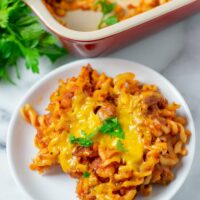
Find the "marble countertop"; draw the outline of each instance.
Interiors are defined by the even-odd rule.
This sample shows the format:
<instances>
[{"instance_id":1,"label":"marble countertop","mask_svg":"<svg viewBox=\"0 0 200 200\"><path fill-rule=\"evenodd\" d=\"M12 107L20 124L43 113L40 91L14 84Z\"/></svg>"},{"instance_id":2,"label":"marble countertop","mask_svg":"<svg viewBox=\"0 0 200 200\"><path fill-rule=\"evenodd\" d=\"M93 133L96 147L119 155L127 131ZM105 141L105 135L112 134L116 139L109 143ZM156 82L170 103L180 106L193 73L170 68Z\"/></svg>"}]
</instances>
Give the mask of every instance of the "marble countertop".
<instances>
[{"instance_id":1,"label":"marble countertop","mask_svg":"<svg viewBox=\"0 0 200 200\"><path fill-rule=\"evenodd\" d=\"M194 200L199 200L200 172L200 121L200 51L200 13L171 27L161 32L147 38L135 44L133 44L108 56L132 60L144 64L158 71L162 74L174 84L182 94L189 105L192 112L196 127L196 136L197 140L195 159L190 174L182 187L172 200L187 200L191 198ZM41 59L41 62L40 66L42 66L40 75L32 75L31 72L21 69L22 76L21 80L16 80L17 86L0 81L0 200L15 200L13 199L27 200L27 197L19 190L14 181L9 170L6 155L6 137L8 125L13 111L23 95L36 81L55 67L70 61L77 60L78 58L71 56L69 56L52 65L47 59Z\"/></svg>"}]
</instances>

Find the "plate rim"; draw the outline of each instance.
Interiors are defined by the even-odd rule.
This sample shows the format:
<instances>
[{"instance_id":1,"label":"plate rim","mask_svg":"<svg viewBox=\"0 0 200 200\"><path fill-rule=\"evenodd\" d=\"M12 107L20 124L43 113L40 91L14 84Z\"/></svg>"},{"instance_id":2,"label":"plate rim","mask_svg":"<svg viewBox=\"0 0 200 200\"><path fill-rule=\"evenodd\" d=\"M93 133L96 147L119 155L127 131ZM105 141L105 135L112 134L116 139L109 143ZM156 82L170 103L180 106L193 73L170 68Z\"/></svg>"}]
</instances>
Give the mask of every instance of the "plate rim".
<instances>
[{"instance_id":1,"label":"plate rim","mask_svg":"<svg viewBox=\"0 0 200 200\"><path fill-rule=\"evenodd\" d=\"M177 88L165 77L161 74L155 70L147 66L137 62L130 60L111 57L102 57L98 58L89 58L77 60L69 63L64 64L60 66L43 76L42 78L32 85L22 97L15 108L10 121L9 124L7 133L6 142L7 146L6 151L8 161L8 165L12 176L15 182L18 187L25 195L31 199L34 199L32 195L26 189L23 185L18 176L15 170L14 163L12 159L12 155L11 151L12 147L11 145L12 137L14 131L12 131L13 128L19 111L22 105L24 104L25 100L46 81L52 77L57 75L63 71L63 70L67 70L66 71L76 65L80 64L80 66L83 66L86 62L89 63L93 61L97 61L104 60L116 62L117 61L124 62L128 62L133 65L137 65L142 68L155 74L161 78L165 81L165 83L171 87L177 94L179 99L181 99L184 103L184 105L187 116L190 120L191 129L193 140L193 144L190 150L191 157L188 166L184 172L184 177L179 181L179 185L174 189L170 193L168 199L169 200L178 192L183 185L191 170L192 165L194 160L196 143L196 135L195 124L190 110L188 105L186 101Z\"/></svg>"}]
</instances>

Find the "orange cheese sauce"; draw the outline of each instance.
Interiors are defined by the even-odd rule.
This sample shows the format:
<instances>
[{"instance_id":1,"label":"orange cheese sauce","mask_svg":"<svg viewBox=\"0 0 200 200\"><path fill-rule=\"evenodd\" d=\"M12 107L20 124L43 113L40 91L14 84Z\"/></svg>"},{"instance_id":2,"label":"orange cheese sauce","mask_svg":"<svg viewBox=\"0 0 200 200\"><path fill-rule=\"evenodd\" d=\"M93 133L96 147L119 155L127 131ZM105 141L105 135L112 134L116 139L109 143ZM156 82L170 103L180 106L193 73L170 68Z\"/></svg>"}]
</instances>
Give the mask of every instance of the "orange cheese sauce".
<instances>
[{"instance_id":1,"label":"orange cheese sauce","mask_svg":"<svg viewBox=\"0 0 200 200\"><path fill-rule=\"evenodd\" d=\"M80 166L72 155L73 146L69 143L69 134L72 133L77 137L81 137L81 130L83 130L87 133L91 133L97 128L101 126L102 124L97 114L94 113L94 109L98 103L93 98L87 97L82 93L80 93L74 97L72 108L73 112L69 112L68 116L70 119L70 131L67 133L65 133L51 141L49 147L49 151L53 151L56 146L60 151L59 162L64 172L68 172L72 167L76 167L76 165L85 169L84 166ZM138 98L134 98L130 95L125 94L121 94L117 107L117 116L124 132L125 132L125 138L123 141L124 148L127 149L127 152L122 153L121 157L124 163L134 168L137 168L137 166L140 162L143 155L143 144L141 140L140 135L138 134L140 122L142 119L138 103ZM112 149L117 149L117 144L118 138L113 137L106 135L100 134L102 135L98 135L98 141L101 148L107 148L108 144Z\"/></svg>"}]
</instances>

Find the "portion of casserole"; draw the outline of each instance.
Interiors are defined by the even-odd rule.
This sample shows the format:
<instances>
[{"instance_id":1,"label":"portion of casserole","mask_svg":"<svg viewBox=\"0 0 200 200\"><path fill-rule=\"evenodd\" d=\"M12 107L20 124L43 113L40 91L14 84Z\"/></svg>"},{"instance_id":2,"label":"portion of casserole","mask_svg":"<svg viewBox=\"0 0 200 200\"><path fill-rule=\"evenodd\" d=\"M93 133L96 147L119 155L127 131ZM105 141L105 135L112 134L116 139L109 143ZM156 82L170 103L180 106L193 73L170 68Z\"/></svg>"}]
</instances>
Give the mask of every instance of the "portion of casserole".
<instances>
[{"instance_id":1,"label":"portion of casserole","mask_svg":"<svg viewBox=\"0 0 200 200\"><path fill-rule=\"evenodd\" d=\"M30 166L31 170L38 170L41 174L51 167L59 164L63 171L73 177L78 179L77 191L78 197L82 200L133 200L139 192L143 195L149 195L152 190L152 184L169 184L174 178L173 169L187 153L186 144L190 135L190 131L186 129L186 119L176 113L179 106L175 103L169 103L163 96L155 85L143 84L136 80L134 73L126 73L117 75L113 78L109 77L104 73L99 73L89 66L83 67L79 76L70 78L65 81L61 80L58 88L52 93L46 114L37 114L35 110L29 105L25 105L21 110L22 116L37 129L37 133L35 137L35 144L39 150L38 154L33 160Z\"/></svg>"},{"instance_id":2,"label":"portion of casserole","mask_svg":"<svg viewBox=\"0 0 200 200\"><path fill-rule=\"evenodd\" d=\"M48 9L51 13L58 21L67 26L64 22L60 17L64 17L68 12L76 10L83 10L98 11L102 13L102 18L97 28L101 28L112 25L123 20L127 19L131 17L147 11L151 9L164 4L172 0L58 0L43 0L43 1Z\"/></svg>"}]
</instances>

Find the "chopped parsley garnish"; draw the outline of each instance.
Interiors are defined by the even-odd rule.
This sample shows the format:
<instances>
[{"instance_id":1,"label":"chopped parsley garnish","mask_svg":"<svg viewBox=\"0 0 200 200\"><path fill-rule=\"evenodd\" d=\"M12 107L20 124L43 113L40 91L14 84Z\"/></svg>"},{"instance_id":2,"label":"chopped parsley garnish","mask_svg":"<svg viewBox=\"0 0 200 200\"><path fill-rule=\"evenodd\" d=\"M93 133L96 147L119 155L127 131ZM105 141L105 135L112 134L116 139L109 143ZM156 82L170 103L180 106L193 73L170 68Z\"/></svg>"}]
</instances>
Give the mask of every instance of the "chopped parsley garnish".
<instances>
[{"instance_id":1,"label":"chopped parsley garnish","mask_svg":"<svg viewBox=\"0 0 200 200\"><path fill-rule=\"evenodd\" d=\"M73 144L77 143L78 144L81 146L88 147L92 145L93 143L92 139L88 138L87 135L84 139L83 137L81 138L82 137L76 138L75 136L71 135L70 134L69 139L70 143Z\"/></svg>"},{"instance_id":2,"label":"chopped parsley garnish","mask_svg":"<svg viewBox=\"0 0 200 200\"><path fill-rule=\"evenodd\" d=\"M81 146L88 147L92 145L93 143L93 142L92 138L98 133L98 129L93 132L89 134L88 135L85 131L81 130L81 136L83 137L80 137L76 138L75 136L71 135L69 136L69 140L71 144L75 144L76 143L80 145Z\"/></svg>"},{"instance_id":3,"label":"chopped parsley garnish","mask_svg":"<svg viewBox=\"0 0 200 200\"><path fill-rule=\"evenodd\" d=\"M122 152L127 152L128 150L126 148L125 149L121 140L118 140L117 145L117 149Z\"/></svg>"},{"instance_id":4,"label":"chopped parsley garnish","mask_svg":"<svg viewBox=\"0 0 200 200\"><path fill-rule=\"evenodd\" d=\"M86 171L83 173L83 177L86 178L88 178L90 175L90 173Z\"/></svg>"},{"instance_id":5,"label":"chopped parsley garnish","mask_svg":"<svg viewBox=\"0 0 200 200\"><path fill-rule=\"evenodd\" d=\"M109 26L114 24L118 22L117 16L116 16L112 14L114 11L116 5L115 3L111 3L107 0L98 0L96 3L96 5L100 5L102 11L102 15L103 15L100 22L98 26L99 29L102 28L102 27L104 24Z\"/></svg>"},{"instance_id":6,"label":"chopped parsley garnish","mask_svg":"<svg viewBox=\"0 0 200 200\"><path fill-rule=\"evenodd\" d=\"M103 21L107 24L105 25L109 25L109 26L114 24L118 22L118 20L116 16L111 16L107 18Z\"/></svg>"},{"instance_id":7,"label":"chopped parsley garnish","mask_svg":"<svg viewBox=\"0 0 200 200\"><path fill-rule=\"evenodd\" d=\"M88 147L94 144L92 138L98 133L105 134L109 135L113 137L117 137L121 139L124 139L125 137L124 133L118 120L116 117L111 117L113 118L109 118L103 121L103 123L101 127L96 129L95 131L89 134L88 135L85 131L81 130L81 137L76 138L74 135L70 135L69 138L70 143L73 144L77 143L78 144L81 146Z\"/></svg>"},{"instance_id":8,"label":"chopped parsley garnish","mask_svg":"<svg viewBox=\"0 0 200 200\"><path fill-rule=\"evenodd\" d=\"M114 11L115 7L115 3L109 3L108 0L98 0L96 3L96 4L101 6L101 8L103 15L109 14L110 13Z\"/></svg>"},{"instance_id":9,"label":"chopped parsley garnish","mask_svg":"<svg viewBox=\"0 0 200 200\"><path fill-rule=\"evenodd\" d=\"M81 136L85 137L86 135L87 137L87 133L85 131L81 130Z\"/></svg>"},{"instance_id":10,"label":"chopped parsley garnish","mask_svg":"<svg viewBox=\"0 0 200 200\"><path fill-rule=\"evenodd\" d=\"M101 133L106 134L117 137L121 139L124 139L125 137L124 131L123 131L119 122L117 118L115 117L110 117L112 118L107 118L107 119L103 121L103 124L99 130Z\"/></svg>"}]
</instances>

